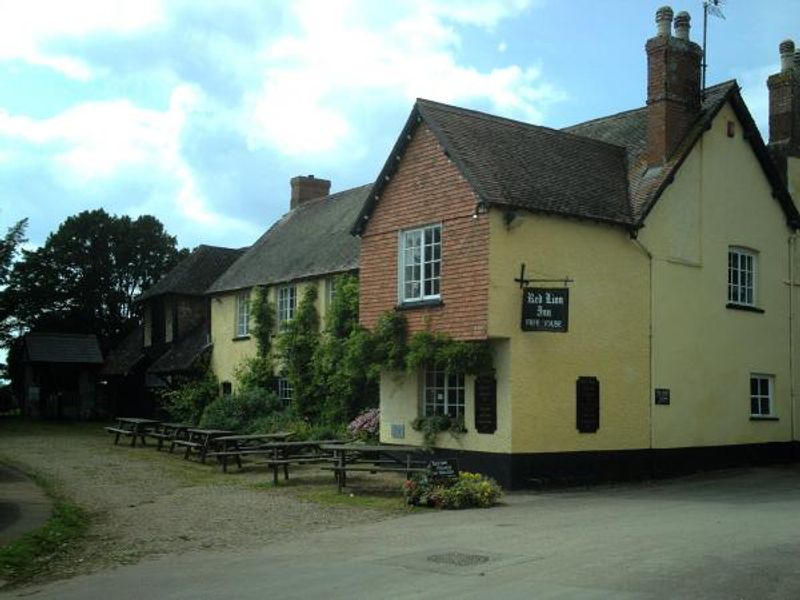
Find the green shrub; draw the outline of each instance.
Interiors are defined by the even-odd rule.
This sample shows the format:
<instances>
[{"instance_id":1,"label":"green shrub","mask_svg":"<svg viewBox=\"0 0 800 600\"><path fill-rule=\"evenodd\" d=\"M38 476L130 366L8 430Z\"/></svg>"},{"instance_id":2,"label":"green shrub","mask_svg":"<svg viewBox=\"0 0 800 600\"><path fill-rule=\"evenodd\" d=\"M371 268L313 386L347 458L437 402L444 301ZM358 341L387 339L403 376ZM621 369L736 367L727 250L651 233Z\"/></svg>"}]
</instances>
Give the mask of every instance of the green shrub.
<instances>
[{"instance_id":1,"label":"green shrub","mask_svg":"<svg viewBox=\"0 0 800 600\"><path fill-rule=\"evenodd\" d=\"M418 417L411 422L411 428L423 434L423 448L427 450L432 450L439 433L448 432L455 440L466 432L463 417L454 418L447 415L430 415Z\"/></svg>"},{"instance_id":2,"label":"green shrub","mask_svg":"<svg viewBox=\"0 0 800 600\"><path fill-rule=\"evenodd\" d=\"M246 432L250 431L262 420L282 411L282 404L275 393L253 388L245 388L230 397L224 397L218 398L207 405L200 420L201 427L224 429Z\"/></svg>"},{"instance_id":3,"label":"green shrub","mask_svg":"<svg viewBox=\"0 0 800 600\"><path fill-rule=\"evenodd\" d=\"M179 380L169 388L161 392L162 409L167 413L172 420L193 424L198 423L206 408L218 398L219 390L217 378L209 371L198 378L183 378Z\"/></svg>"},{"instance_id":4,"label":"green shrub","mask_svg":"<svg viewBox=\"0 0 800 600\"><path fill-rule=\"evenodd\" d=\"M461 472L457 480L450 482L439 482L433 481L426 476L416 476L404 482L403 489L406 502L411 505L436 507L442 509L460 509L476 507L487 508L497 503L502 495L502 489L493 479L477 473Z\"/></svg>"}]
</instances>

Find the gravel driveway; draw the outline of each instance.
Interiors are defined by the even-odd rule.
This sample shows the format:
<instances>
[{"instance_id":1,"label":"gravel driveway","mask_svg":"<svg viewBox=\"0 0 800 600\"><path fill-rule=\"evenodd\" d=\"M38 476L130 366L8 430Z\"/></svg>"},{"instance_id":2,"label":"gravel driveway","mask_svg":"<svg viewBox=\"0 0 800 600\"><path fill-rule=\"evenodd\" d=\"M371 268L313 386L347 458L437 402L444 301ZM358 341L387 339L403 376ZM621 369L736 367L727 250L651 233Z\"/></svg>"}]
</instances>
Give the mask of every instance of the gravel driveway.
<instances>
[{"instance_id":1,"label":"gravel driveway","mask_svg":"<svg viewBox=\"0 0 800 600\"><path fill-rule=\"evenodd\" d=\"M310 501L307 496L336 490L331 475L312 465L291 468L289 484L273 488L271 471L261 468L223 474L215 465L183 460L179 453L157 452L152 446L131 448L126 445L115 446L100 425L17 424L0 421L0 459L39 473L54 481L67 497L90 513L91 523L87 537L67 557L48 568L47 578L67 577L116 565L135 562L146 556L180 553L197 549L256 548L303 533L380 520L401 511L400 482L397 478L363 477L353 490L358 495L367 489L377 493L396 492L397 511L365 508L356 502L341 506Z\"/></svg>"}]
</instances>

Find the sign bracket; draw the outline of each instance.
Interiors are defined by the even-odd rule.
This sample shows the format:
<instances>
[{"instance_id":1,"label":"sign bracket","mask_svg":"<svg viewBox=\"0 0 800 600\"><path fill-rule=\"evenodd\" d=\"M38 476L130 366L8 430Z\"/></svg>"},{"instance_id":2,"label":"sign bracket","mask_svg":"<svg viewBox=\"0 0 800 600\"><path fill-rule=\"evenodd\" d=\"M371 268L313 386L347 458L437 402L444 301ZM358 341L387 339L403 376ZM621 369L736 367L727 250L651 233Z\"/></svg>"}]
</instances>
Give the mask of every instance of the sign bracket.
<instances>
[{"instance_id":1,"label":"sign bracket","mask_svg":"<svg viewBox=\"0 0 800 600\"><path fill-rule=\"evenodd\" d=\"M526 267L525 263L521 263L520 273L519 277L514 279L515 282L519 283L520 289L528 287L530 283L562 283L566 288L569 283L574 282L574 279L568 276L562 278L548 279L542 279L538 278L534 279L525 278L525 273Z\"/></svg>"}]
</instances>

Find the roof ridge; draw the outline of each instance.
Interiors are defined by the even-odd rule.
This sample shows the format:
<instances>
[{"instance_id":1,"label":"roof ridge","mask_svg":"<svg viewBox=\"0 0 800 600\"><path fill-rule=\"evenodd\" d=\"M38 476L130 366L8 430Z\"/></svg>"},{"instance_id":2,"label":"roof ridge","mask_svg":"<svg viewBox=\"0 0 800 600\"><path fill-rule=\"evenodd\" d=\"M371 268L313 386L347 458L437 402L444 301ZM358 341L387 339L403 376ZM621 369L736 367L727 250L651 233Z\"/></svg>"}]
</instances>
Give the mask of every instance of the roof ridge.
<instances>
[{"instance_id":1,"label":"roof ridge","mask_svg":"<svg viewBox=\"0 0 800 600\"><path fill-rule=\"evenodd\" d=\"M417 103L421 102L435 105L440 108L452 113L466 113L470 116L510 126L519 127L523 129L534 129L553 133L559 135L570 136L580 140L616 149L624 150L623 146L577 134L548 126L529 123L472 109L445 104L421 98L417 98Z\"/></svg>"}]
</instances>

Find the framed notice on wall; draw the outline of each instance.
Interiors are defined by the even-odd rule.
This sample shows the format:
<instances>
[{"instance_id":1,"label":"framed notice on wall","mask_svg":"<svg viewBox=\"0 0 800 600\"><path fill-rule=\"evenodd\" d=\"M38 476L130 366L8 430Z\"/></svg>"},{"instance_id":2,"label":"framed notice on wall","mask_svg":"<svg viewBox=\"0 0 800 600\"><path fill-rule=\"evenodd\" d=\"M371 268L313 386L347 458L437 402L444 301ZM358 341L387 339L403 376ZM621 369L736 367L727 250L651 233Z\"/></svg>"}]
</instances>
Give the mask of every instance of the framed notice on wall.
<instances>
[{"instance_id":1,"label":"framed notice on wall","mask_svg":"<svg viewBox=\"0 0 800 600\"><path fill-rule=\"evenodd\" d=\"M527 287L523 288L522 317L521 330L526 331L566 332L568 328L569 288L543 288Z\"/></svg>"}]
</instances>

